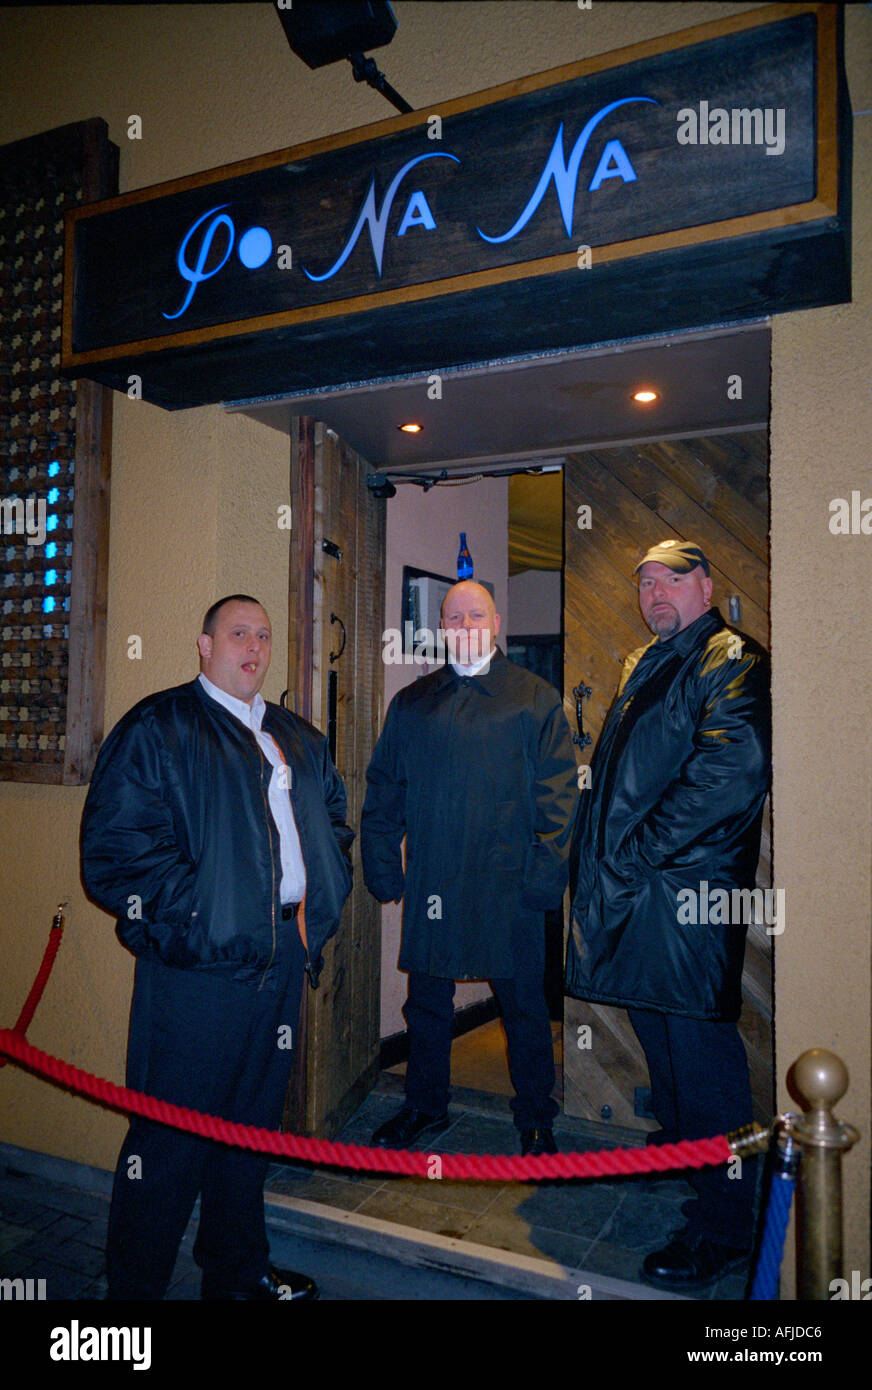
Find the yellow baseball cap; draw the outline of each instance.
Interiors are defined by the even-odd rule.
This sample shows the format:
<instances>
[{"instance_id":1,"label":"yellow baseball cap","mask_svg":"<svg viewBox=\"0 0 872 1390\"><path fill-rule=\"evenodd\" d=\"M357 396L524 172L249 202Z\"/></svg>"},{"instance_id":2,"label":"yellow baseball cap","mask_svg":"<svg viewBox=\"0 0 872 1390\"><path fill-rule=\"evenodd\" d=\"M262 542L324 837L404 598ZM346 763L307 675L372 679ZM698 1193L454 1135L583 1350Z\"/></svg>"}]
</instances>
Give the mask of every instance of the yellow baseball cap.
<instances>
[{"instance_id":1,"label":"yellow baseball cap","mask_svg":"<svg viewBox=\"0 0 872 1390\"><path fill-rule=\"evenodd\" d=\"M643 565L649 562L655 562L663 564L676 572L683 573L691 570L698 565L703 567L706 575L710 574L709 562L699 546L691 542L668 539L656 544L649 550L633 571L635 575Z\"/></svg>"}]
</instances>

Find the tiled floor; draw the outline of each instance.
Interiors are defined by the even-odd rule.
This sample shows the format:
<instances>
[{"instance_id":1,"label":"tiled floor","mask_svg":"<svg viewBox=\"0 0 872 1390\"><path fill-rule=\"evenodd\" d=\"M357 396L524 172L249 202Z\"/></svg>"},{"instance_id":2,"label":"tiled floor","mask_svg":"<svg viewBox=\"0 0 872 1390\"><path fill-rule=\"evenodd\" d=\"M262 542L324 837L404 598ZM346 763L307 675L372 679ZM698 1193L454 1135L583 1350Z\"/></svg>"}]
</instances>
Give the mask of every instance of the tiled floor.
<instances>
[{"instance_id":1,"label":"tiled floor","mask_svg":"<svg viewBox=\"0 0 872 1390\"><path fill-rule=\"evenodd\" d=\"M681 1177L644 1177L535 1183L475 1181L458 1182L368 1174L292 1163L273 1165L267 1183L268 1190L509 1252L552 1260L562 1265L635 1282L645 1253L661 1247L684 1222L680 1207L694 1192ZM438 1137L438 1151L452 1153L518 1153L517 1136L505 1098L453 1087L452 1126ZM394 1112L403 1099L402 1077L384 1072L380 1082L338 1137L343 1142L367 1144L375 1128ZM627 1131L604 1136L604 1127L561 1116L553 1127L561 1151L586 1150L627 1143ZM736 1300L744 1297L747 1276L740 1271L724 1278L700 1297Z\"/></svg>"},{"instance_id":2,"label":"tiled floor","mask_svg":"<svg viewBox=\"0 0 872 1390\"><path fill-rule=\"evenodd\" d=\"M33 1176L10 1166L0 1169L0 1276L45 1281L43 1288L46 1300L103 1297L105 1285L102 1277L108 1208L108 1194L86 1192L54 1182L36 1180Z\"/></svg>"}]
</instances>

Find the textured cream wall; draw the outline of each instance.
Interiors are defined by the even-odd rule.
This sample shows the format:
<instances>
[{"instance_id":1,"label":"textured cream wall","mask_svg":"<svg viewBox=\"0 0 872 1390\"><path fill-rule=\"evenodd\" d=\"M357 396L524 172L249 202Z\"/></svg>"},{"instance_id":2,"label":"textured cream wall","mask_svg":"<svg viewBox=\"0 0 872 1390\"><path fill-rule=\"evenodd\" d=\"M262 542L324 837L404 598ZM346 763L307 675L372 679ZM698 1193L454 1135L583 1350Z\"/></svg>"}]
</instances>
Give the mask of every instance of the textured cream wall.
<instances>
[{"instance_id":1,"label":"textured cream wall","mask_svg":"<svg viewBox=\"0 0 872 1390\"><path fill-rule=\"evenodd\" d=\"M869 1133L869 945L872 791L868 729L870 537L830 538L826 525L828 500L856 488L871 494L869 391L871 117L855 121L854 304L774 319L772 451L772 615L775 668L775 863L777 882L787 888L789 924L776 949L778 1075L805 1046L823 1043L843 1053L852 1071L852 1089L840 1111ZM0 10L0 143L95 115L104 116L121 151L121 192L388 116L384 99L353 82L343 64L312 75L290 54L270 5L62 7ZM279 433L212 408L172 415L117 397L114 441L106 728L140 695L193 674L193 639L201 611L216 592L251 585L271 610L281 642L287 560L274 512L286 494L287 446ZM53 905L60 894L71 896L68 936L32 1031L39 1046L120 1079L131 969L106 916L86 902L77 883L76 840L84 789L15 786L0 785L3 878L0 896L0 1019L12 1022L36 970ZM569 3L404 3L398 0L399 33L380 57L387 76L415 108L755 6L751 5L594 3L589 12ZM0 1077L3 1137L14 1143L112 1167L124 1123L10 1067ZM868 1270L868 1147L847 1159L848 1265ZM870 10L859 6L846 10L847 59L855 111L872 109ZM127 661L126 637L143 636L143 661ZM125 138L130 114L143 117L143 140ZM274 698L283 683L275 671L266 692Z\"/></svg>"},{"instance_id":2,"label":"textured cream wall","mask_svg":"<svg viewBox=\"0 0 872 1390\"><path fill-rule=\"evenodd\" d=\"M862 1130L862 1140L844 1159L846 1268L869 1272L870 1000L872 884L872 640L872 535L833 536L828 529L830 500L857 491L872 499L872 397L868 383L872 358L872 9L847 10L847 66L854 121L853 242L853 303L774 318L772 327L771 454L771 603L774 720L774 882L785 890L787 928L775 947L776 1053L780 1109L800 1108L783 1084L789 1066L809 1047L824 1047L839 1054L848 1066L851 1088L835 1112Z\"/></svg>"}]
</instances>

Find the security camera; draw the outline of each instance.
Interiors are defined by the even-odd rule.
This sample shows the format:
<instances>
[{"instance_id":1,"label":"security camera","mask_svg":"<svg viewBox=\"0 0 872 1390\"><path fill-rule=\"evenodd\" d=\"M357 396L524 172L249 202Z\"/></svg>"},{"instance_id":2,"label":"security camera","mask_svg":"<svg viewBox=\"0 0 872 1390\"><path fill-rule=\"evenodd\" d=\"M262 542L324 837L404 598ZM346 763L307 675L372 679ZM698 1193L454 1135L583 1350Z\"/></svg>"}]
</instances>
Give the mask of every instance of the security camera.
<instances>
[{"instance_id":1,"label":"security camera","mask_svg":"<svg viewBox=\"0 0 872 1390\"><path fill-rule=\"evenodd\" d=\"M380 498L390 498L396 495L396 489L386 476L378 474L368 474L366 480L366 484L373 496Z\"/></svg>"}]
</instances>

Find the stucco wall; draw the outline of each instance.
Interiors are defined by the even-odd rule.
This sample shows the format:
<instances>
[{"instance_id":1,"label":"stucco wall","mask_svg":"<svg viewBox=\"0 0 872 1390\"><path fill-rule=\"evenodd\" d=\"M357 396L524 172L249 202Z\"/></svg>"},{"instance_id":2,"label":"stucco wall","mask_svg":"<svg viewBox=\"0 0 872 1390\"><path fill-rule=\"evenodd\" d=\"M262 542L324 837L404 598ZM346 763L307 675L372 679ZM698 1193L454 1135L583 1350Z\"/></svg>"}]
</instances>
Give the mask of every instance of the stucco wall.
<instances>
[{"instance_id":1,"label":"stucco wall","mask_svg":"<svg viewBox=\"0 0 872 1390\"><path fill-rule=\"evenodd\" d=\"M872 419L868 388L872 299L869 276L872 13L860 6L846 9L847 55L855 121L854 303L775 319L773 326L772 510L772 617L775 670L775 873L787 892L788 922L776 959L778 1073L809 1044L830 1045L847 1059L853 1084L841 1112L864 1130L864 1143L846 1160L847 1265L868 1271L869 997L870 844L872 840L872 755L868 738L870 537L830 537L827 502L856 488L870 495ZM344 64L312 74L290 54L270 5L37 8L0 10L0 143L99 114L121 148L120 189L130 190L387 116L384 100L351 80ZM273 613L278 648L283 638L286 553L274 516L286 487L287 445L279 433L214 408L171 415L119 397L114 432L106 728L140 695L193 674L195 628L205 604L219 591L252 586ZM36 969L56 898L70 896L68 937L31 1034L41 1047L120 1079L132 965L114 941L107 917L85 901L78 883L75 845L84 789L0 785L3 882L0 897L0 1019L13 1020ZM411 4L398 0L399 33L381 60L389 78L416 109L512 78L746 9L751 5L594 3L589 11L567 3ZM107 1167L113 1165L124 1122L10 1067L0 1077L3 1137L11 1142ZM127 661L127 635L143 636L143 660ZM143 117L143 140L126 139L129 115ZM284 683L277 667L265 692L274 698Z\"/></svg>"},{"instance_id":2,"label":"stucco wall","mask_svg":"<svg viewBox=\"0 0 872 1390\"><path fill-rule=\"evenodd\" d=\"M843 1160L846 1269L869 1273L870 955L872 832L872 640L872 535L832 535L829 502L859 489L862 499L872 498L872 394L869 389L872 328L872 10L847 13L849 71L854 120L853 303L775 318L772 331L771 458L771 603L774 724L774 882L785 890L786 928L775 949L776 1055L780 1109L800 1109L783 1082L789 1067L809 1047L824 1047L840 1055L849 1067L850 1087L836 1114L862 1129L862 1140Z\"/></svg>"}]
</instances>

